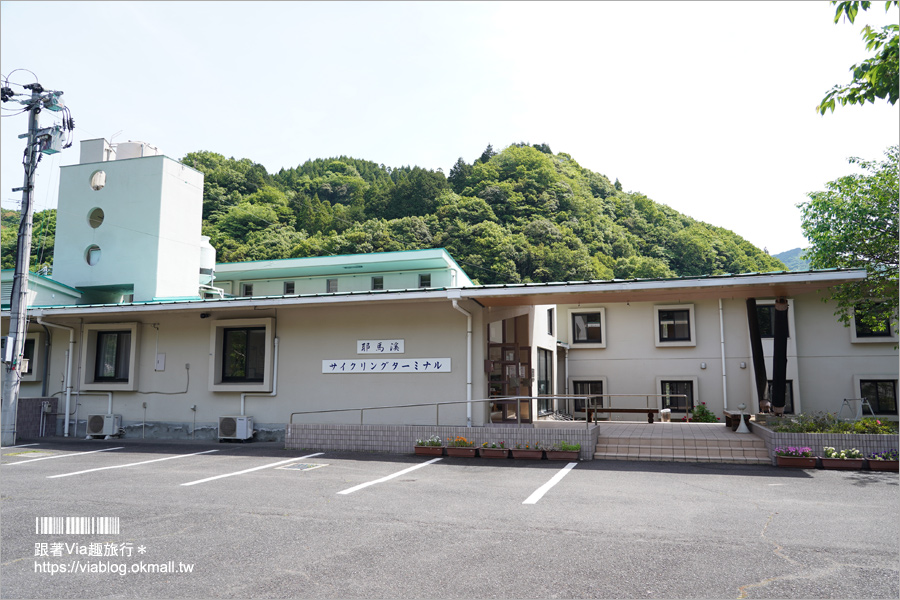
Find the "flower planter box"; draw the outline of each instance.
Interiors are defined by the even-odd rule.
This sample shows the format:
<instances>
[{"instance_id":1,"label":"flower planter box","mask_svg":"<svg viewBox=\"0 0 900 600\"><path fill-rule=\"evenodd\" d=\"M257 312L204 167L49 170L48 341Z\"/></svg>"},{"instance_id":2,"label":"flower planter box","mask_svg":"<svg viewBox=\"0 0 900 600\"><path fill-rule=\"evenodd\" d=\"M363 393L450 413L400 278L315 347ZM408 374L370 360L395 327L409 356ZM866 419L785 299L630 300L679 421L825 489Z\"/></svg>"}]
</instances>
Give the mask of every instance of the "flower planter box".
<instances>
[{"instance_id":1,"label":"flower planter box","mask_svg":"<svg viewBox=\"0 0 900 600\"><path fill-rule=\"evenodd\" d=\"M480 456L486 458L507 458L509 453L509 449L505 448L481 448L479 451Z\"/></svg>"},{"instance_id":2,"label":"flower planter box","mask_svg":"<svg viewBox=\"0 0 900 600\"><path fill-rule=\"evenodd\" d=\"M448 457L475 457L477 448L473 447L451 447L447 446L446 449L446 453Z\"/></svg>"},{"instance_id":3,"label":"flower planter box","mask_svg":"<svg viewBox=\"0 0 900 600\"><path fill-rule=\"evenodd\" d=\"M444 446L416 446L414 447L416 455L433 456L443 456Z\"/></svg>"},{"instance_id":4,"label":"flower planter box","mask_svg":"<svg viewBox=\"0 0 900 600\"><path fill-rule=\"evenodd\" d=\"M827 469L858 470L863 468L864 459L851 459L829 458L820 458L822 468Z\"/></svg>"},{"instance_id":5,"label":"flower planter box","mask_svg":"<svg viewBox=\"0 0 900 600\"><path fill-rule=\"evenodd\" d=\"M570 461L579 459L579 451L548 450L547 449L546 454L548 460L568 460Z\"/></svg>"},{"instance_id":6,"label":"flower planter box","mask_svg":"<svg viewBox=\"0 0 900 600\"><path fill-rule=\"evenodd\" d=\"M817 459L813 457L785 456L776 456L776 463L778 467L801 468L807 468L812 469L816 468Z\"/></svg>"},{"instance_id":7,"label":"flower planter box","mask_svg":"<svg viewBox=\"0 0 900 600\"><path fill-rule=\"evenodd\" d=\"M891 471L895 472L900 471L900 461L894 460L874 460L868 459L868 465L869 469L875 471Z\"/></svg>"},{"instance_id":8,"label":"flower planter box","mask_svg":"<svg viewBox=\"0 0 900 600\"><path fill-rule=\"evenodd\" d=\"M511 449L510 451L514 459L535 459L540 460L543 455L543 450L529 449Z\"/></svg>"}]
</instances>

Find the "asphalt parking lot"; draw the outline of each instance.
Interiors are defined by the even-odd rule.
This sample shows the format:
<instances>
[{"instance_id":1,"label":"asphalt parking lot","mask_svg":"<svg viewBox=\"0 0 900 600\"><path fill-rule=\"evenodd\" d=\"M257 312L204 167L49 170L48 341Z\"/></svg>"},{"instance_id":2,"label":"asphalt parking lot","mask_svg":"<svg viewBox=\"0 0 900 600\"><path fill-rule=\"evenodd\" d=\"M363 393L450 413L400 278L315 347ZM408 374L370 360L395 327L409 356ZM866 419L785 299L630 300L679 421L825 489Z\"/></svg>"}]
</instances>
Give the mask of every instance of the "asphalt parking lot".
<instances>
[{"instance_id":1,"label":"asphalt parking lot","mask_svg":"<svg viewBox=\"0 0 900 600\"><path fill-rule=\"evenodd\" d=\"M900 475L891 473L780 469L768 466L642 462L567 462L466 459L286 450L278 443L225 444L159 441L58 439L3 449L0 464L0 598L895 598L900 597L900 526L897 516Z\"/></svg>"}]
</instances>

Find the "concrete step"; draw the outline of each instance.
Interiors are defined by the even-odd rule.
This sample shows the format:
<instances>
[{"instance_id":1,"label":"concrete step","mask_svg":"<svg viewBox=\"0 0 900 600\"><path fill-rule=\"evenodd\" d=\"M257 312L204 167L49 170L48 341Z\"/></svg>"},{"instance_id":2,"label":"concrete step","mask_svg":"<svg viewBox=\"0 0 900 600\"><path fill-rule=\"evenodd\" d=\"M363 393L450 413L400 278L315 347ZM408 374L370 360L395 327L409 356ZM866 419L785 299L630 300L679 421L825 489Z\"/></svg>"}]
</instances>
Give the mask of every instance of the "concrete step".
<instances>
[{"instance_id":1,"label":"concrete step","mask_svg":"<svg viewBox=\"0 0 900 600\"><path fill-rule=\"evenodd\" d=\"M713 457L709 456L667 455L653 453L651 454L640 454L636 455L632 454L615 452L595 452L594 459L601 460L642 461L673 462L706 463L747 464L771 465L771 459L767 456L732 456L728 457L724 456L719 456Z\"/></svg>"},{"instance_id":2,"label":"concrete step","mask_svg":"<svg viewBox=\"0 0 900 600\"><path fill-rule=\"evenodd\" d=\"M601 436L598 440L598 444L613 446L620 445L626 446L633 445L652 447L656 446L661 447L665 446L678 447L741 448L753 448L766 449L764 441L754 436L739 440L691 438L650 438L644 439L636 437L619 437Z\"/></svg>"},{"instance_id":3,"label":"concrete step","mask_svg":"<svg viewBox=\"0 0 900 600\"><path fill-rule=\"evenodd\" d=\"M753 464L772 464L764 443L760 439L735 441L727 445L720 444L718 440L668 439L654 439L641 443L634 438L605 439L601 438L595 449L594 458L610 460L645 460L695 462L711 462Z\"/></svg>"}]
</instances>

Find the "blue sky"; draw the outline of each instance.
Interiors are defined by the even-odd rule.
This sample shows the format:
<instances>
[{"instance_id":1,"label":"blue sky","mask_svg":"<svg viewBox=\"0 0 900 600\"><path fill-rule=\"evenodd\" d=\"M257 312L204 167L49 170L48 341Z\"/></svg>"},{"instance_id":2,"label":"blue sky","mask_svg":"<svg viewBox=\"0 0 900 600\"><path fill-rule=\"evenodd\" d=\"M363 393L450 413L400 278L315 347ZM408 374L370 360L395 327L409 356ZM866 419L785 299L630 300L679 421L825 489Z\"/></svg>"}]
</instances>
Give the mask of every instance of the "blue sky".
<instances>
[{"instance_id":1,"label":"blue sky","mask_svg":"<svg viewBox=\"0 0 900 600\"><path fill-rule=\"evenodd\" d=\"M449 170L459 156L471 163L489 143L499 150L514 142L545 143L587 167L694 218L729 229L773 253L805 245L797 205L829 181L856 170L846 161L851 155L874 160L899 139L898 108L886 104L842 107L822 117L813 108L832 85L849 81L849 67L866 56L860 34L863 23L879 25L898 20L897 8L886 14L880 1L854 24L833 22L834 9L829 2L449 2L0 2L0 70L6 77L15 69L29 69L46 89L61 90L76 122L76 146L43 160L38 170L36 209L55 207L59 167L78 162L78 141L100 137L149 142L174 159L199 149L256 161L273 173L314 158L348 155L393 167L411 165ZM16 208L22 179L20 134L28 129L25 114L2 118L2 201L4 208ZM36 80L28 71L16 71L8 80L22 85ZM54 116L44 111L41 125L53 124Z\"/></svg>"}]
</instances>

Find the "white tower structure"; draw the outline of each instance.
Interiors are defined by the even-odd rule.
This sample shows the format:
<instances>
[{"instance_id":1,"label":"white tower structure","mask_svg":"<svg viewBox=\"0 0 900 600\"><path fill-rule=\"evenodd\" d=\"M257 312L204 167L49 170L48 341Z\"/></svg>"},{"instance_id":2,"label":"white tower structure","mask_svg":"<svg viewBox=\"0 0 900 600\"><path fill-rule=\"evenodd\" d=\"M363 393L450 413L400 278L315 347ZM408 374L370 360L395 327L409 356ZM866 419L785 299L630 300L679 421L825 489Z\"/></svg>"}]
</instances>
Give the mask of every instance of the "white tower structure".
<instances>
[{"instance_id":1,"label":"white tower structure","mask_svg":"<svg viewBox=\"0 0 900 600\"><path fill-rule=\"evenodd\" d=\"M177 298L193 298L199 295L199 270L201 266L201 231L203 192L203 174L159 153L156 148L141 142L119 143L118 154L105 139L81 141L80 164L61 168L53 272L53 279L86 292L86 302L118 302L132 294L135 302Z\"/></svg>"}]
</instances>

